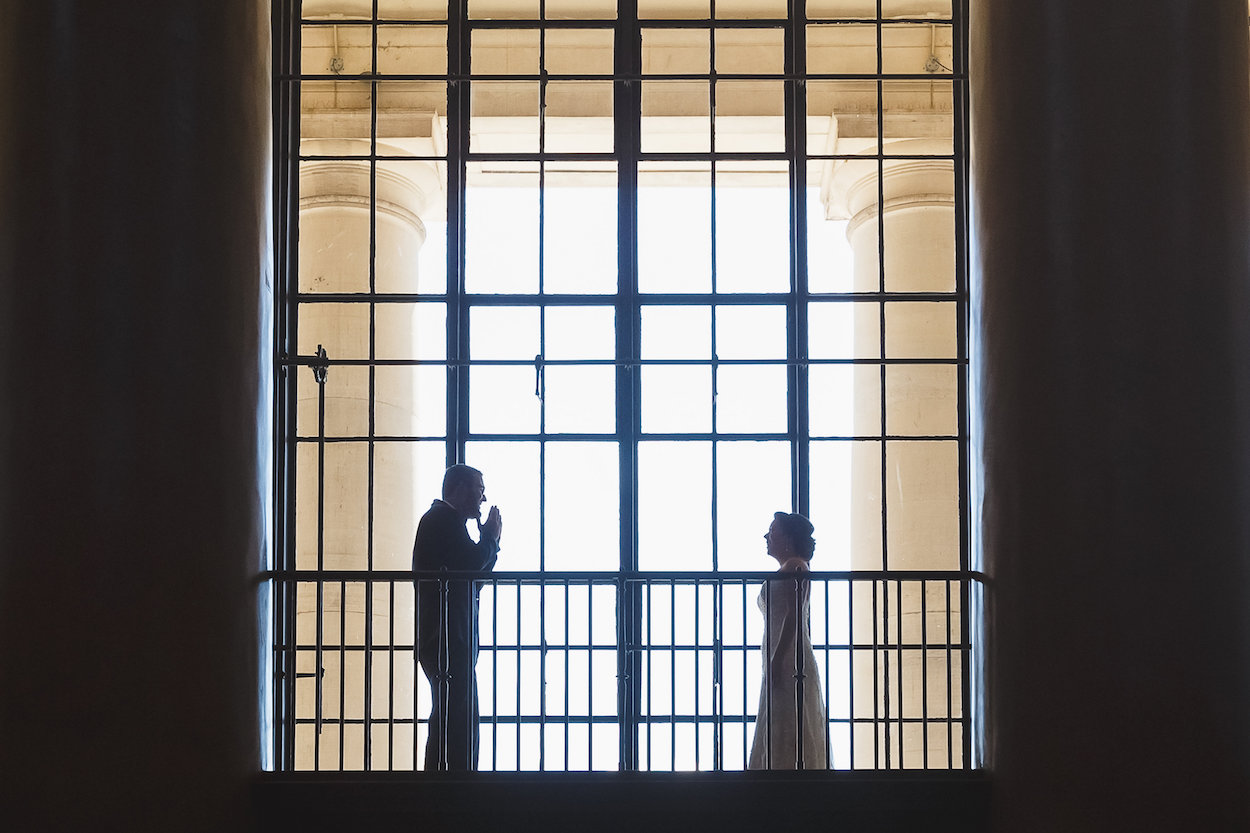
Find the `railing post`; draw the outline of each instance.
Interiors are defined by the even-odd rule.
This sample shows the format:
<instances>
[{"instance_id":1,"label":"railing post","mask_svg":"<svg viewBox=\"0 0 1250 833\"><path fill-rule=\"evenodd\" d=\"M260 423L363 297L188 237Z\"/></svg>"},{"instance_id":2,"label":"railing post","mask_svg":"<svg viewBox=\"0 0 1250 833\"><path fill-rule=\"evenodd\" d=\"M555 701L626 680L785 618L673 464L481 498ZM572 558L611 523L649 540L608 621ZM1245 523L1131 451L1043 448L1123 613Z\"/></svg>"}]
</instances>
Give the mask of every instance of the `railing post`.
<instances>
[{"instance_id":1,"label":"railing post","mask_svg":"<svg viewBox=\"0 0 1250 833\"><path fill-rule=\"evenodd\" d=\"M803 600L803 580L796 577L794 581L795 605L793 609L795 618L794 648L795 652L795 669L796 747L796 770L804 770L804 740L803 731L805 666L805 654L803 638L807 625Z\"/></svg>"},{"instance_id":2,"label":"railing post","mask_svg":"<svg viewBox=\"0 0 1250 833\"><path fill-rule=\"evenodd\" d=\"M770 661L772 648L772 624L774 615L773 606L773 585L771 579L766 579L763 586L764 610L764 632L762 638L762 648L763 660L762 665L764 685L765 707L763 711L764 721L765 769L769 770L773 769L772 750L772 665Z\"/></svg>"},{"instance_id":3,"label":"railing post","mask_svg":"<svg viewBox=\"0 0 1250 833\"><path fill-rule=\"evenodd\" d=\"M437 753L437 771L444 771L448 770L448 755L447 742L450 674L449 665L448 599L449 587L448 580L441 576L438 580L440 615L439 620L437 691L434 695L437 699L436 704L437 717L436 726L431 727L431 732L437 732L435 738Z\"/></svg>"}]
</instances>

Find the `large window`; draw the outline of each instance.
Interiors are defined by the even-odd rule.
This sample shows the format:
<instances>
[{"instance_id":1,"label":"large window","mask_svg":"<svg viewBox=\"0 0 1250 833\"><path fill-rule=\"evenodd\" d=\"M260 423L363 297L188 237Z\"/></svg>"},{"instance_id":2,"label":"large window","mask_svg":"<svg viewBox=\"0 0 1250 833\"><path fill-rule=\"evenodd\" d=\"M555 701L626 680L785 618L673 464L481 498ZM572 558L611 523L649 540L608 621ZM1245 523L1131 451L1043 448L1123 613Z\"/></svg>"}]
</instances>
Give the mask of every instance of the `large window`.
<instances>
[{"instance_id":1,"label":"large window","mask_svg":"<svg viewBox=\"0 0 1250 833\"><path fill-rule=\"evenodd\" d=\"M743 769L759 704L762 619L755 602L771 563L761 538L776 510L808 514L817 529L809 608L832 768L967 768L969 760L965 466L964 3L941 0L308 0L283 4L275 17L280 275L281 580L276 629L278 762L286 769L420 769L431 693L415 662L412 535L449 462L465 461L485 472L488 498L505 513L503 551L481 594L482 769Z\"/></svg>"}]
</instances>

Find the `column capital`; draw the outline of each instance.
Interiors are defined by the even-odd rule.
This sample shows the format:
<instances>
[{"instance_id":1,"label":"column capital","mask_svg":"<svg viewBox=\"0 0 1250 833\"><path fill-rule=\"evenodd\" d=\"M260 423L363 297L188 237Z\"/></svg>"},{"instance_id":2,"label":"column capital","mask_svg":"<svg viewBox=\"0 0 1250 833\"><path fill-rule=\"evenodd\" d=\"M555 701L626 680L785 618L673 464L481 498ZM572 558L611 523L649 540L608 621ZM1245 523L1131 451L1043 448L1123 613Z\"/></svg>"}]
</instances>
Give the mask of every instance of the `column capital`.
<instances>
[{"instance_id":1,"label":"column capital","mask_svg":"<svg viewBox=\"0 0 1250 833\"><path fill-rule=\"evenodd\" d=\"M877 216L878 201L878 170L883 177L881 187L886 212L903 207L931 206L954 207L954 185L951 162L947 159L884 158L880 163L876 155L856 159L840 160L827 168L822 177L821 192L827 215L831 219L850 219L852 227ZM949 155L950 142L937 139L908 139L886 143L887 153L908 156Z\"/></svg>"},{"instance_id":2,"label":"column capital","mask_svg":"<svg viewBox=\"0 0 1250 833\"><path fill-rule=\"evenodd\" d=\"M416 229L424 241L426 229L421 217L427 209L438 209L437 200L431 198L441 193L441 179L432 164L403 160L403 175L384 163L378 165L375 172L367 160L329 158L303 162L300 171L300 210L304 211L325 208L355 208L367 211L372 203L379 213L395 218ZM320 155L338 157L370 153L370 143L360 140L312 140L305 142L305 150ZM379 144L378 152L385 153L396 150ZM375 179L371 190L371 174Z\"/></svg>"}]
</instances>

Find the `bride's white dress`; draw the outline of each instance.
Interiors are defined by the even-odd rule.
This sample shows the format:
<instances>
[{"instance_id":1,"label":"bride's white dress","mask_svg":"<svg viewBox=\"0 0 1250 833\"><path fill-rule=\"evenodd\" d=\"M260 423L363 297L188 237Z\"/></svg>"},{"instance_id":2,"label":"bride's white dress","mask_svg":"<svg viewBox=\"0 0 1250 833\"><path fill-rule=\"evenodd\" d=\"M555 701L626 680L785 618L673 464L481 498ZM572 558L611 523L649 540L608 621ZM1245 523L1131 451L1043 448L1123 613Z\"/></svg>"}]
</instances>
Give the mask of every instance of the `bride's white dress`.
<instances>
[{"instance_id":1,"label":"bride's white dress","mask_svg":"<svg viewBox=\"0 0 1250 833\"><path fill-rule=\"evenodd\" d=\"M810 582L805 580L775 580L766 583L756 602L765 619L765 633L762 646L763 674L755 731L748 765L749 769L798 769L798 750L801 736L803 769L826 769L826 716L819 674L810 638L809 613ZM805 573L808 568L803 559L792 559L781 565L781 572ZM798 685L796 656L802 656L802 706L795 708Z\"/></svg>"}]
</instances>

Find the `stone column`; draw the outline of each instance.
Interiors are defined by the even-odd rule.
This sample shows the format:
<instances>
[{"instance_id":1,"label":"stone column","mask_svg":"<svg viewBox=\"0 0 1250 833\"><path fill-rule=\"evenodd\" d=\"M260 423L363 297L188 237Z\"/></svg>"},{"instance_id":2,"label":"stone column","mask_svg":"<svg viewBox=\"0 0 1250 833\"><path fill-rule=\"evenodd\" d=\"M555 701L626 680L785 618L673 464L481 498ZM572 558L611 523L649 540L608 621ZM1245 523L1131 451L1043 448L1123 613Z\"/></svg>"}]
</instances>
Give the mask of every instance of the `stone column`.
<instances>
[{"instance_id":1,"label":"stone column","mask_svg":"<svg viewBox=\"0 0 1250 833\"><path fill-rule=\"evenodd\" d=\"M433 169L407 162L408 177L379 165L371 189L371 165L365 160L308 161L301 166L299 276L301 293L369 293L370 251L374 258L374 282L378 293L417 291L417 255L427 235L419 214L439 191ZM369 444L361 442L330 446L324 477L324 568L367 570ZM373 570L409 570L418 511L414 495L416 449L398 442L373 445ZM326 423L329 436L368 436L370 402L387 433L415 433L416 392L393 374L379 380L371 401L368 367L331 367L327 376ZM302 354L324 343L332 360L370 357L370 303L303 304L298 321ZM339 685L344 686L343 717L358 719L364 716L365 666L362 654L348 655L348 666L340 669L338 651L326 651L322 717L339 718ZM348 644L365 645L366 588L357 582L343 593L337 584L327 585L319 606L327 632L336 643L341 613ZM297 519L298 561L302 568L316 568L318 473L311 445L298 470L300 494L309 496ZM412 356L415 318L410 305L379 307L387 325L375 328L374 356ZM374 674L371 716L384 719L393 697L397 717L412 717L412 663L397 662L397 681L388 687L385 675ZM337 769L340 756L338 724L324 724L319 744L310 724L297 733L296 768L313 768L318 755L321 768ZM318 392L310 371L303 369L299 387L301 434L316 436ZM305 139L301 147L307 155L338 156L368 154L368 140ZM365 738L358 725L345 728L342 746L343 766L349 769L364 769ZM374 589L373 644L384 645L390 630L388 584ZM301 585L297 612L300 634L315 635L318 601L314 585ZM411 636L411 591L397 589L397 608L406 612L397 625L397 641L408 642ZM298 690L297 712L302 718L315 716L315 679L306 677ZM387 755L385 736L372 743L373 766L385 766ZM396 769L410 762L412 743L396 740Z\"/></svg>"},{"instance_id":2,"label":"stone column","mask_svg":"<svg viewBox=\"0 0 1250 833\"><path fill-rule=\"evenodd\" d=\"M948 619L959 622L959 592L948 598L942 583L909 582L878 587L875 605L867 583L861 586L855 600L854 638L860 645L875 639L886 651L857 651L853 668L854 716L893 719L878 725L875 750L870 734L857 734L853 767L942 768L953 750L955 766L962 766L961 732L947 733L945 724L898 723L898 718L962 716L958 684L947 702L947 651L905 651L897 652L900 629L903 643L943 643ZM888 292L954 292L954 205L952 167L948 160L887 158L880 168L875 158L841 163L833 175L834 212L848 217L847 236L854 255L853 290L873 293L882 289L880 235L885 234L884 288ZM882 458L879 444L857 443L851 456L851 536L852 570L880 570L885 566L892 570L955 570L960 567L955 444L896 441L887 444L885 455L886 540L882 540ZM887 434L906 436L955 435L956 374L929 366L888 365L884 385L875 384L876 395L855 398L854 425L857 435L880 435L884 404ZM887 355L892 358L952 358L957 353L952 319L925 304L892 304L886 307ZM879 356L883 320L876 304L859 304L854 319L856 356ZM889 142L886 151L893 156L949 154L950 139L913 139ZM957 681L961 670L956 660L950 666Z\"/></svg>"},{"instance_id":3,"label":"stone column","mask_svg":"<svg viewBox=\"0 0 1250 833\"><path fill-rule=\"evenodd\" d=\"M0 34L0 430L0 807L12 829L221 831L250 829L250 781L261 765L259 715L268 703L258 627L268 624L257 576L267 565L271 415L270 141L268 4L242 0L199 3L176 1L157 4L6 2Z\"/></svg>"},{"instance_id":4,"label":"stone column","mask_svg":"<svg viewBox=\"0 0 1250 833\"><path fill-rule=\"evenodd\" d=\"M1246 321L1250 292L1246 2L1157 2L1145 16L1128 4L1104 4L1098 15L1082 0L997 0L972 4L974 434L981 559L988 575L987 762L993 773L998 831L1250 830L1250 582L1247 497L1250 359Z\"/></svg>"}]
</instances>

